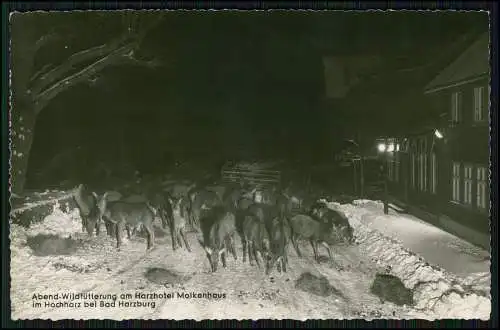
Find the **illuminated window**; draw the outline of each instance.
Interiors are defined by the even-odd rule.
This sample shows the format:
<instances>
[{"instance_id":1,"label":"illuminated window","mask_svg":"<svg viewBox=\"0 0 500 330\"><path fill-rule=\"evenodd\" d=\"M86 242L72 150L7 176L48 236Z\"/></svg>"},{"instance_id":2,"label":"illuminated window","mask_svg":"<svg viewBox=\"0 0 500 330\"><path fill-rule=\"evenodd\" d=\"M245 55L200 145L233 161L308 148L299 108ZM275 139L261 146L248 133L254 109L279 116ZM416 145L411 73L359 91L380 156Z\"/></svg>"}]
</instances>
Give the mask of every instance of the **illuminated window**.
<instances>
[{"instance_id":1,"label":"illuminated window","mask_svg":"<svg viewBox=\"0 0 500 330\"><path fill-rule=\"evenodd\" d=\"M472 184L473 186L472 173L473 167L470 165L464 165L464 199L463 197L464 204L471 205L472 203Z\"/></svg>"},{"instance_id":2,"label":"illuminated window","mask_svg":"<svg viewBox=\"0 0 500 330\"><path fill-rule=\"evenodd\" d=\"M431 192L432 194L436 194L437 190L437 158L435 153L433 151L431 154L431 178L430 176L431 182Z\"/></svg>"},{"instance_id":3,"label":"illuminated window","mask_svg":"<svg viewBox=\"0 0 500 330\"><path fill-rule=\"evenodd\" d=\"M460 163L454 162L453 161L452 170L453 168L452 185L452 200L456 202L460 202Z\"/></svg>"},{"instance_id":4,"label":"illuminated window","mask_svg":"<svg viewBox=\"0 0 500 330\"><path fill-rule=\"evenodd\" d=\"M416 182L416 164L417 164L415 152L414 154L413 150L410 156L411 160L410 159L411 174L411 178L410 183L412 188L415 188Z\"/></svg>"},{"instance_id":5,"label":"illuminated window","mask_svg":"<svg viewBox=\"0 0 500 330\"><path fill-rule=\"evenodd\" d=\"M427 160L426 145L426 141L427 140L423 139L420 141L419 160L419 188L422 192L427 190Z\"/></svg>"},{"instance_id":6,"label":"illuminated window","mask_svg":"<svg viewBox=\"0 0 500 330\"><path fill-rule=\"evenodd\" d=\"M474 119L476 122L480 122L485 120L485 112L486 105L485 88L482 86L478 87L474 87Z\"/></svg>"},{"instance_id":7,"label":"illuminated window","mask_svg":"<svg viewBox=\"0 0 500 330\"><path fill-rule=\"evenodd\" d=\"M485 167L477 167L476 172L477 178L476 176L477 182L477 206L479 209L486 210L489 205L488 200L488 193L487 195L488 189L488 185L487 168Z\"/></svg>"},{"instance_id":8,"label":"illuminated window","mask_svg":"<svg viewBox=\"0 0 500 330\"><path fill-rule=\"evenodd\" d=\"M396 159L395 164L395 174L394 172L395 177L395 181L398 182L399 182L399 178L400 164L400 155L398 151L395 156Z\"/></svg>"}]
</instances>

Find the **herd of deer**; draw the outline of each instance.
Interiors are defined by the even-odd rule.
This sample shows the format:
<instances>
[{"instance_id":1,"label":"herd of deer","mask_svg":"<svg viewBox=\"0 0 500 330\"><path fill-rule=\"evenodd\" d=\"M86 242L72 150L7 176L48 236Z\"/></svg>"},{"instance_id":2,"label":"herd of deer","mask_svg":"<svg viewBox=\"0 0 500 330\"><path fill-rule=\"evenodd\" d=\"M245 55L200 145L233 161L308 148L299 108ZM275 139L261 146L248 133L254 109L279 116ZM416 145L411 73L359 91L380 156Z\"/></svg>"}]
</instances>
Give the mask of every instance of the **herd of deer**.
<instances>
[{"instance_id":1,"label":"herd of deer","mask_svg":"<svg viewBox=\"0 0 500 330\"><path fill-rule=\"evenodd\" d=\"M121 233L126 230L129 238L141 225L147 233L147 250L154 246L154 232L153 223L157 215L161 219L163 230L170 230L173 250L183 246L191 253L191 248L186 235L188 225L203 236L197 239L205 251L212 271L216 272L220 260L226 268L226 252L231 253L236 261L235 239L237 234L240 238L243 251L243 263L248 258L251 266L255 260L259 268L264 261L266 275L276 266L277 270L286 272L288 243L291 242L298 256L302 257L297 240L304 239L309 241L313 249L315 260L319 262L318 246L323 244L333 262L330 246L337 244L353 244L353 230L345 216L341 213L328 208L324 203L317 201L308 206L296 204L297 199L275 189L265 191L271 198L267 201L263 201L256 197L256 189L251 190L240 186L226 186L222 197L215 192L204 187L197 187L176 196L159 188L141 195L130 195L126 197L115 191L106 192L100 197L82 184L76 188L74 199L78 207L82 221L82 229L92 236L95 228L97 236L103 222L108 235L116 237L118 249L121 244Z\"/></svg>"}]
</instances>

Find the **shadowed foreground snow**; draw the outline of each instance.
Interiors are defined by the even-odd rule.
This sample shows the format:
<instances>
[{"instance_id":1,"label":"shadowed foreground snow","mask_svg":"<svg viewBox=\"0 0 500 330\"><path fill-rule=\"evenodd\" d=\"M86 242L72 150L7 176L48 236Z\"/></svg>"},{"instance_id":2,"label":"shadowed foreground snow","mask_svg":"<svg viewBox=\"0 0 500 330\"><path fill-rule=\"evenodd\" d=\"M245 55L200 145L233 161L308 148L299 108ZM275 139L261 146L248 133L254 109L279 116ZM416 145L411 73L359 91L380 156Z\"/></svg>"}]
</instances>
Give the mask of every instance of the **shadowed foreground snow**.
<instances>
[{"instance_id":1,"label":"shadowed foreground snow","mask_svg":"<svg viewBox=\"0 0 500 330\"><path fill-rule=\"evenodd\" d=\"M280 274L275 271L269 276L265 276L263 270L242 262L240 247L237 262L229 255L227 269L220 268L216 274L210 273L208 262L193 232L188 235L193 252L180 249L172 252L170 236L157 227L156 247L147 253L145 239L137 236L128 241L124 232L124 244L119 252L115 247L116 241L105 236L103 227L99 237L89 238L81 232L81 224L77 210L66 214L56 206L53 213L28 229L11 224L11 298L13 319L196 319L320 319L385 318L406 319L410 318L433 319L438 318L489 319L490 309L489 283L490 279L489 271L464 274L451 274L438 267L427 264L423 259L406 249L403 243L395 241L388 236L381 234L382 229L370 225L370 217L381 217L377 204L357 201L355 205L330 203L332 208L339 208L346 213L354 229L358 244L348 247L334 247L335 265L325 262L318 264L314 262L309 244L302 244L304 258L298 258L290 246L288 273ZM398 276L408 288L414 289L415 306L397 306L389 302L382 303L378 297L370 293L370 287L377 273L388 273ZM296 289L295 282L305 271L324 276L341 293L324 297ZM71 254L39 256L26 244L39 234L52 235L72 239L48 241L50 251L58 250L56 244L65 246L74 240L77 247ZM162 281L146 275L152 268L169 275ZM196 295L205 293L222 294L223 298L189 297L190 292ZM37 295L58 294L60 299L32 299ZM134 296L140 294L172 294L173 298ZM67 293L87 293L87 297L65 298L61 296ZM320 252L323 256L327 253L320 246ZM94 299L89 294L104 296ZM100 303L106 303L107 307L99 307ZM124 297L129 292L133 298Z\"/></svg>"}]
</instances>

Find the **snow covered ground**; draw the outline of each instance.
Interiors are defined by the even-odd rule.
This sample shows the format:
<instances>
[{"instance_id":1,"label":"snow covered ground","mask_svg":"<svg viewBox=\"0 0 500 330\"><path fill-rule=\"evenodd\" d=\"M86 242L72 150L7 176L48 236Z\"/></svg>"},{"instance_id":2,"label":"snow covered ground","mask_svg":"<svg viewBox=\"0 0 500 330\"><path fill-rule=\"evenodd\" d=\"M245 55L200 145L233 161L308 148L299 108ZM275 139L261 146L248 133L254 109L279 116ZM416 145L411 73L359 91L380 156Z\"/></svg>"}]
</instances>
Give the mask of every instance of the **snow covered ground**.
<instances>
[{"instance_id":1,"label":"snow covered ground","mask_svg":"<svg viewBox=\"0 0 500 330\"><path fill-rule=\"evenodd\" d=\"M488 319L491 309L491 278L489 253L478 248L454 236L411 216L392 213L384 216L382 203L365 200L357 200L350 204L329 203L332 208L341 210L347 215L361 242L360 249L379 264L384 266L389 273L401 279L406 287L413 289L417 309L431 310L437 318L454 318L467 319L471 318Z\"/></svg>"},{"instance_id":2,"label":"snow covered ground","mask_svg":"<svg viewBox=\"0 0 500 330\"><path fill-rule=\"evenodd\" d=\"M156 234L156 247L147 253L145 239L137 236L125 241L119 252L115 247L116 242L102 233L99 237L89 238L81 232L81 223L76 210L66 214L56 205L53 212L41 222L27 229L16 225L11 225L11 298L13 319L192 319L306 319L359 319L388 318L401 319L472 318L489 319L490 307L489 285L490 281L489 268L480 262L486 255L459 240L428 228L424 230L416 225L423 223L405 216L383 216L380 205L375 202L358 201L343 205L330 203L331 207L342 209L348 216L357 238L357 245L334 248L335 265L325 262L318 264L313 261L311 248L304 242L302 249L305 257L300 258L289 248L289 268L287 273L265 276L262 269L242 263L240 249L237 261L229 257L227 268L211 274L204 252L198 244L195 233L188 234L192 252L181 249L172 252L170 236L158 228ZM398 306L387 301L383 303L369 290L376 274L383 272L398 276L407 287L414 290L415 306ZM323 276L340 292L327 296L316 295L296 288L296 280L305 272ZM35 246L32 242L39 234L54 235L62 239L50 239ZM433 256L428 245L444 251L443 246L451 246L443 258ZM69 252L62 255L38 255L36 251L55 251L59 248ZM201 294L205 293L222 294L222 297L190 297L188 293ZM88 294L80 297L61 297L65 293ZM440 246L428 244L432 238L441 240ZM427 243L418 244L418 236L428 239ZM453 266L453 262L468 263L459 268ZM158 294L155 298L140 294ZM42 297L59 293L59 297ZM414 229L413 235L405 234ZM89 295L102 295L96 298Z\"/></svg>"},{"instance_id":3,"label":"snow covered ground","mask_svg":"<svg viewBox=\"0 0 500 330\"><path fill-rule=\"evenodd\" d=\"M448 271L460 275L468 275L479 272L490 272L490 253L467 242L453 235L415 217L411 215L403 214L399 214L390 209L388 215L383 215L383 204L379 202L369 201L355 201L354 203L370 211L362 217L363 224L399 241L408 249L422 256L429 262L442 267Z\"/></svg>"}]
</instances>

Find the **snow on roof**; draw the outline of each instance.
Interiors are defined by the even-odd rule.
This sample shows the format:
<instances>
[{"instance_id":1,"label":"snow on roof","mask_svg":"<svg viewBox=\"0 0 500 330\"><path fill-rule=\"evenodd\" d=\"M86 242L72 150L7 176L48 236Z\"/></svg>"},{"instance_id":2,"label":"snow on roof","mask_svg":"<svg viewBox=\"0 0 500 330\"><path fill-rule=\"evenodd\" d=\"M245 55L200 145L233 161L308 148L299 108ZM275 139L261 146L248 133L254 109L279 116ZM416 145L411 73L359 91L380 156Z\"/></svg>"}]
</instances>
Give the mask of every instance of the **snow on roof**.
<instances>
[{"instance_id":1,"label":"snow on roof","mask_svg":"<svg viewBox=\"0 0 500 330\"><path fill-rule=\"evenodd\" d=\"M436 76L425 88L426 92L431 92L439 88L445 88L451 85L465 81L474 78L489 74L489 33L484 33L454 61Z\"/></svg>"}]
</instances>

